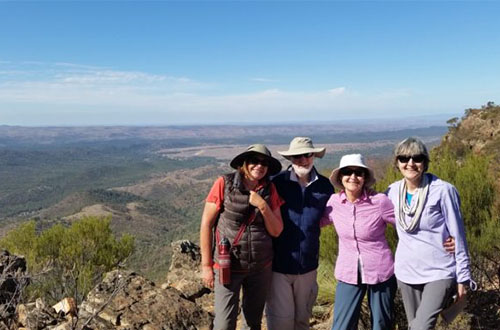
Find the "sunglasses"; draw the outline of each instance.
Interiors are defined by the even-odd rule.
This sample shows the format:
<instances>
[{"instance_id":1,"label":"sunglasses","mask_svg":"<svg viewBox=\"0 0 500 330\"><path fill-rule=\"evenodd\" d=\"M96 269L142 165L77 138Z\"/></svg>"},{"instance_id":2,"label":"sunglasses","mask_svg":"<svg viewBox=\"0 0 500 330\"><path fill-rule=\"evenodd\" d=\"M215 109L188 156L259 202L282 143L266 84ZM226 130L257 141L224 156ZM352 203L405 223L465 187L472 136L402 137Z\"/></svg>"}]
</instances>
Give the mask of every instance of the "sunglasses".
<instances>
[{"instance_id":1,"label":"sunglasses","mask_svg":"<svg viewBox=\"0 0 500 330\"><path fill-rule=\"evenodd\" d=\"M299 159L303 157L307 158L311 158L314 154L315 153L305 153L307 154L294 155L290 156L294 159Z\"/></svg>"},{"instance_id":2,"label":"sunglasses","mask_svg":"<svg viewBox=\"0 0 500 330\"><path fill-rule=\"evenodd\" d=\"M364 177L366 173L366 172L364 169L360 168L354 168L356 169L350 168L343 168L338 172L343 176L350 176L354 173L356 177Z\"/></svg>"},{"instance_id":3,"label":"sunglasses","mask_svg":"<svg viewBox=\"0 0 500 330\"><path fill-rule=\"evenodd\" d=\"M262 166L269 166L269 161L267 159L255 157L252 157L248 159L248 163L253 165L257 165L260 164Z\"/></svg>"},{"instance_id":4,"label":"sunglasses","mask_svg":"<svg viewBox=\"0 0 500 330\"><path fill-rule=\"evenodd\" d=\"M411 160L409 159L413 159L413 162L417 163L421 163L425 161L426 157L424 155L420 154L416 155L413 155L409 156L401 155L397 156L397 160L402 163L407 163Z\"/></svg>"}]
</instances>

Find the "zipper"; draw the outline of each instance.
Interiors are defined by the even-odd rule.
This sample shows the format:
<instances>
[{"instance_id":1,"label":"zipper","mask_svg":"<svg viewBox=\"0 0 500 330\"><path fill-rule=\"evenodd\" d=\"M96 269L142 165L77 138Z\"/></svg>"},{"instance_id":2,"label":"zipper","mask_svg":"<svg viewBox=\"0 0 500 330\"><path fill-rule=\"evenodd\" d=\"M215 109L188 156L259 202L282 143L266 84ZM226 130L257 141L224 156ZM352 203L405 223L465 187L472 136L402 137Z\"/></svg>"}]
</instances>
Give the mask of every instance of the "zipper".
<instances>
[{"instance_id":1,"label":"zipper","mask_svg":"<svg viewBox=\"0 0 500 330\"><path fill-rule=\"evenodd\" d=\"M250 228L251 224L249 224L246 229L247 233L247 237L248 255L248 267L250 270L250 265L252 261L252 257L251 242L251 232Z\"/></svg>"},{"instance_id":2,"label":"zipper","mask_svg":"<svg viewBox=\"0 0 500 330\"><path fill-rule=\"evenodd\" d=\"M306 191L307 187L303 188L305 189L303 191L300 183L297 183L299 187L301 194L301 208L302 212L299 222L300 220L299 228L303 221L305 201ZM299 268L303 264L302 255L302 250L300 240L299 242L299 257L300 263ZM298 270L298 274L300 274L300 269Z\"/></svg>"}]
</instances>

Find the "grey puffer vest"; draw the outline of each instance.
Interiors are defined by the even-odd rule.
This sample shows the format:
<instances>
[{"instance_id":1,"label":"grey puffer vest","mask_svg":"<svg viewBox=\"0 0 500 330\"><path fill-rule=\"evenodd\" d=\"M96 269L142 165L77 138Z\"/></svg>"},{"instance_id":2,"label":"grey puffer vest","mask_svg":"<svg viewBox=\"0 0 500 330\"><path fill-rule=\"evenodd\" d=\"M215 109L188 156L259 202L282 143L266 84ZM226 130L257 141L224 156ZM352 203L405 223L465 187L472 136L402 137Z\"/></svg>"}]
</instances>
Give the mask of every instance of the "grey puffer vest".
<instances>
[{"instance_id":1,"label":"grey puffer vest","mask_svg":"<svg viewBox=\"0 0 500 330\"><path fill-rule=\"evenodd\" d=\"M273 257L272 239L265 227L264 220L261 213L257 212L256 216L251 225L247 226L239 242L236 246L231 246L231 271L252 271L259 270L267 266L271 265ZM219 233L220 240L226 236L232 245L237 234L240 229L242 224L248 220L256 208L249 204L249 192L244 186L239 172L223 175L225 184L223 205L222 205L216 229ZM269 203L269 182L258 193Z\"/></svg>"}]
</instances>

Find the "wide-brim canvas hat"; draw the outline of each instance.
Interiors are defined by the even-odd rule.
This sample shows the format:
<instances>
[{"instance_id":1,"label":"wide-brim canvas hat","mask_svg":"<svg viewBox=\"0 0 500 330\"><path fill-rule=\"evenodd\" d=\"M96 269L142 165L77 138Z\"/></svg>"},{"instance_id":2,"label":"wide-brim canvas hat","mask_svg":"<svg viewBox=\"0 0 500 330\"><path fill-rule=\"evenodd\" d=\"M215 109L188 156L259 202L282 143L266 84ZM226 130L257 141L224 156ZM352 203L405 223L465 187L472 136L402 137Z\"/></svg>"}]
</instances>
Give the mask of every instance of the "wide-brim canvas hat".
<instances>
[{"instance_id":1,"label":"wide-brim canvas hat","mask_svg":"<svg viewBox=\"0 0 500 330\"><path fill-rule=\"evenodd\" d=\"M360 167L366 169L369 177L365 177L364 187L369 188L376 182L374 175L374 173L372 169L366 165L364 158L361 154L349 154L345 155L341 158L339 167L333 170L330 176L330 180L333 185L338 189L342 190L344 188L339 179L340 171L342 168L349 167Z\"/></svg>"},{"instance_id":2,"label":"wide-brim canvas hat","mask_svg":"<svg viewBox=\"0 0 500 330\"><path fill-rule=\"evenodd\" d=\"M295 137L290 143L288 151L278 151L279 154L288 159L289 159L293 156L311 153L313 153L315 157L322 158L324 155L326 150L324 147L320 148L314 148L312 141L309 137Z\"/></svg>"},{"instance_id":3,"label":"wide-brim canvas hat","mask_svg":"<svg viewBox=\"0 0 500 330\"><path fill-rule=\"evenodd\" d=\"M259 144L255 144L249 146L245 151L239 154L230 162L230 166L235 169L237 169L244 164L242 163L251 156L260 156L268 160L269 163L268 170L269 175L274 175L280 172L282 167L280 162L272 156L270 151L265 145Z\"/></svg>"}]
</instances>

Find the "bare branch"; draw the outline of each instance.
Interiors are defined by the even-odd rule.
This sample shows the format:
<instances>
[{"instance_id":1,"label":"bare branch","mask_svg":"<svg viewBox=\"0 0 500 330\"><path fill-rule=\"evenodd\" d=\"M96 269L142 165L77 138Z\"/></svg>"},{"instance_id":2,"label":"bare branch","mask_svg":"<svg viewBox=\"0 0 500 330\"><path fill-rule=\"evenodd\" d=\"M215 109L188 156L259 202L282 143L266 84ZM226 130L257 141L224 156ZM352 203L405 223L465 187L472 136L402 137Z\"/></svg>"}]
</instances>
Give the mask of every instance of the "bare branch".
<instances>
[{"instance_id":1,"label":"bare branch","mask_svg":"<svg viewBox=\"0 0 500 330\"><path fill-rule=\"evenodd\" d=\"M131 276L129 275L120 279L119 283L118 283L113 291L110 295L108 299L88 318L82 326L82 330L83 329L88 326L93 319L106 308L106 307L119 292L126 286L127 282L127 279Z\"/></svg>"}]
</instances>

